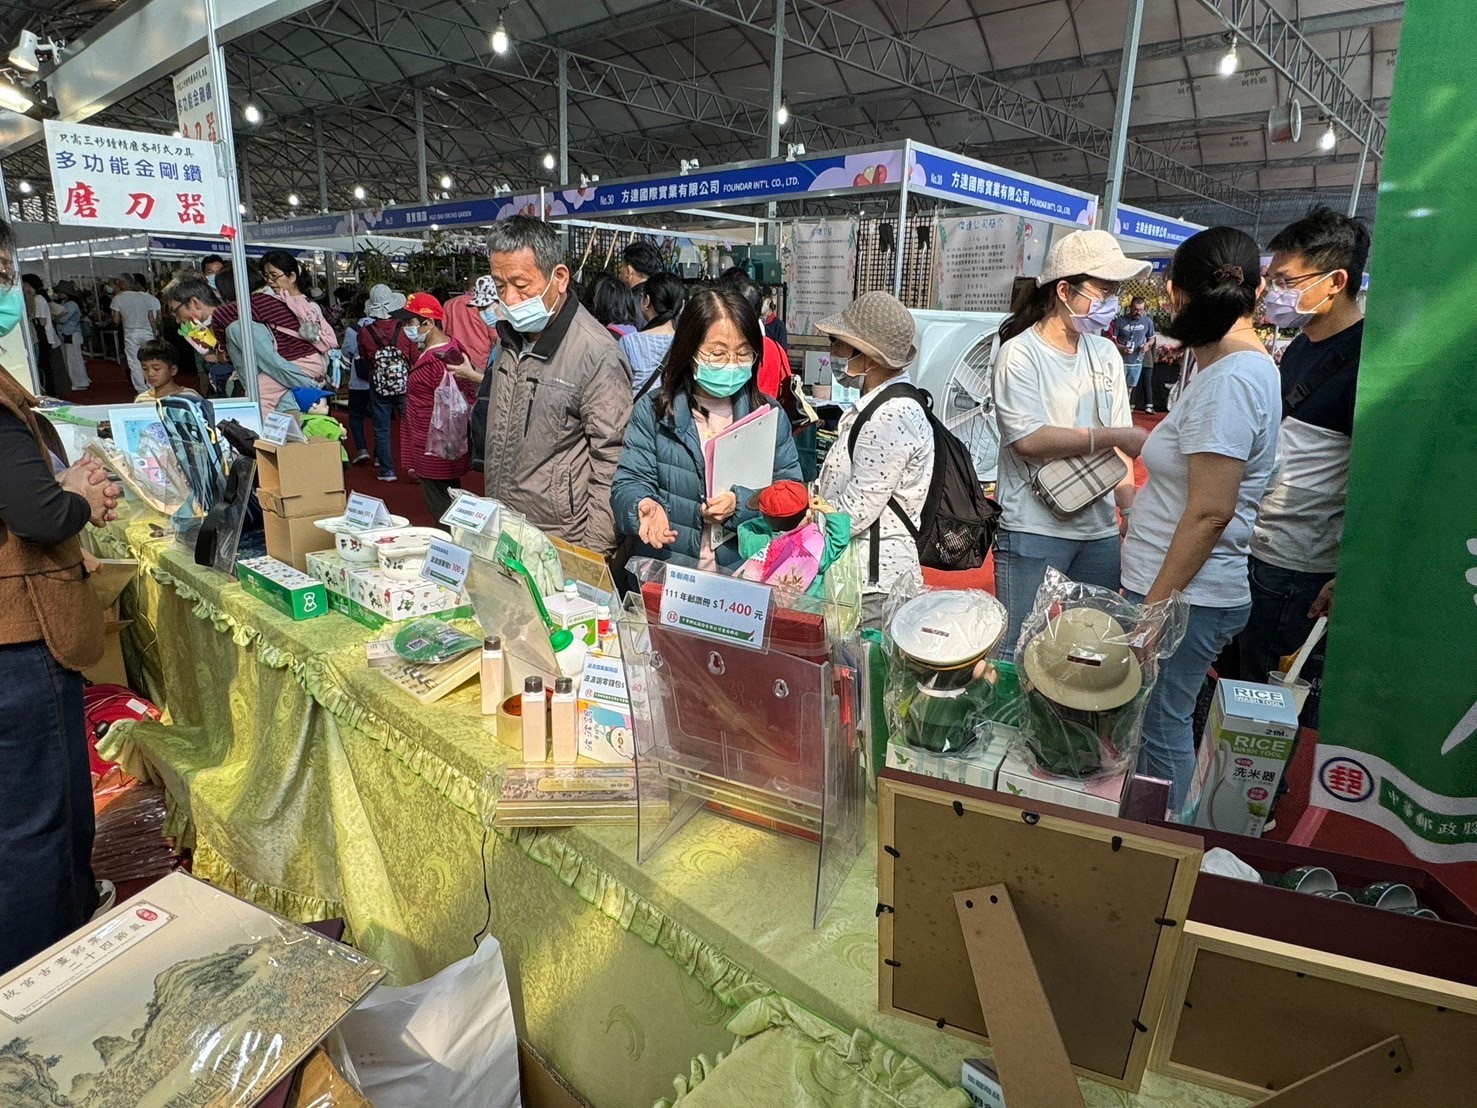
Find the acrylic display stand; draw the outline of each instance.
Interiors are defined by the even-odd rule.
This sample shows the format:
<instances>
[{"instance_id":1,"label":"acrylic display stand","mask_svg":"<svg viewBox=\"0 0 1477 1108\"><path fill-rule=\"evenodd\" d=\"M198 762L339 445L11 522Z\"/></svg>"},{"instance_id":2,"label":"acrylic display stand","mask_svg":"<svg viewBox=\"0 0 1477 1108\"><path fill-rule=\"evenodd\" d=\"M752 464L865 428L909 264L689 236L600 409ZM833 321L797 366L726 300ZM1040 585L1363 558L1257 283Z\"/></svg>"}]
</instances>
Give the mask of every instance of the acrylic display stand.
<instances>
[{"instance_id":1,"label":"acrylic display stand","mask_svg":"<svg viewBox=\"0 0 1477 1108\"><path fill-rule=\"evenodd\" d=\"M617 622L631 700L638 793L638 863L644 863L702 808L811 842L816 848L816 893L812 918L817 927L862 846L865 776L860 725L859 643L829 639L824 615L784 607L780 596L773 594L761 644L742 644L676 626L661 619L665 566L656 565Z\"/></svg>"}]
</instances>

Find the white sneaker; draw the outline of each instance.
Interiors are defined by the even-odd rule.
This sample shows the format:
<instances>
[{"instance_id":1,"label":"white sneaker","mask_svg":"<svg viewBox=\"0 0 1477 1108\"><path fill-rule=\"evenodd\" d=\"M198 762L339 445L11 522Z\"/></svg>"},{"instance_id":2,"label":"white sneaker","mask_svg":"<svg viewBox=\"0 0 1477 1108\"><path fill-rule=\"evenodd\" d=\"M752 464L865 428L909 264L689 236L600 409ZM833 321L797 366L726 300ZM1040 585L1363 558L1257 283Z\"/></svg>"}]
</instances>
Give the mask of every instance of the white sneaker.
<instances>
[{"instance_id":1,"label":"white sneaker","mask_svg":"<svg viewBox=\"0 0 1477 1108\"><path fill-rule=\"evenodd\" d=\"M100 879L95 881L99 897L98 906L91 918L96 919L112 909L115 905L117 900L116 887L113 882L105 879Z\"/></svg>"}]
</instances>

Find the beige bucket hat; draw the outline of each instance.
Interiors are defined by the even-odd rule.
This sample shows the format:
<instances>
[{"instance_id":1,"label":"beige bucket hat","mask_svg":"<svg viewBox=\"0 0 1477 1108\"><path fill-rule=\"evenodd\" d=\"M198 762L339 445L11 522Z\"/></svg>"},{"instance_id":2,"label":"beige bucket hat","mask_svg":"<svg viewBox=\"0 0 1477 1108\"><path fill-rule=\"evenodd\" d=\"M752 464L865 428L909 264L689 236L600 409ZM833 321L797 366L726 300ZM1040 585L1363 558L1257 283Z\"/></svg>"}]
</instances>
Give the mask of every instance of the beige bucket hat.
<instances>
[{"instance_id":1,"label":"beige bucket hat","mask_svg":"<svg viewBox=\"0 0 1477 1108\"><path fill-rule=\"evenodd\" d=\"M1082 274L1117 283L1141 277L1151 269L1151 262L1126 258L1114 236L1103 230L1086 230L1069 233L1051 246L1036 282L1038 287L1075 275Z\"/></svg>"},{"instance_id":2,"label":"beige bucket hat","mask_svg":"<svg viewBox=\"0 0 1477 1108\"><path fill-rule=\"evenodd\" d=\"M1132 700L1143 686L1141 665L1127 644L1125 628L1109 614L1090 608L1070 608L1048 623L1046 628L1026 645L1023 660L1027 681L1050 700L1067 708L1089 711L1106 711L1118 708Z\"/></svg>"},{"instance_id":3,"label":"beige bucket hat","mask_svg":"<svg viewBox=\"0 0 1477 1108\"><path fill-rule=\"evenodd\" d=\"M916 359L915 326L911 313L898 299L886 292L875 291L864 294L846 307L840 314L818 321L815 326L821 333L845 342L891 369L902 369Z\"/></svg>"}]
</instances>

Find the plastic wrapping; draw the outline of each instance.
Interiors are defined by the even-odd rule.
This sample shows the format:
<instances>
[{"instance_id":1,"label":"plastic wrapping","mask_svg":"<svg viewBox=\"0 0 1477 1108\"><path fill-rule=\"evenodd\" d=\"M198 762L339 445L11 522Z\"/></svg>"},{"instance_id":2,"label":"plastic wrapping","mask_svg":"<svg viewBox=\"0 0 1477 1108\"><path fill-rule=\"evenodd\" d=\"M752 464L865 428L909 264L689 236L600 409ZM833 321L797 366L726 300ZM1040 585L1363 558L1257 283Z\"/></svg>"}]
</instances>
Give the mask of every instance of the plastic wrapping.
<instances>
[{"instance_id":1,"label":"plastic wrapping","mask_svg":"<svg viewBox=\"0 0 1477 1108\"><path fill-rule=\"evenodd\" d=\"M172 450L163 444L148 448L143 456L135 459L109 441L98 439L87 443L84 450L86 456L96 461L118 478L128 491L162 514L173 516L188 504L193 505L189 483Z\"/></svg>"},{"instance_id":2,"label":"plastic wrapping","mask_svg":"<svg viewBox=\"0 0 1477 1108\"><path fill-rule=\"evenodd\" d=\"M466 454L468 449L468 433L469 407L454 375L448 369L435 390L432 415L426 438L425 451L428 455L453 461Z\"/></svg>"},{"instance_id":3,"label":"plastic wrapping","mask_svg":"<svg viewBox=\"0 0 1477 1108\"><path fill-rule=\"evenodd\" d=\"M1131 765L1139 752L1145 708L1157 679L1159 661L1176 651L1186 631L1190 606L1181 594L1154 605L1138 605L1111 590L1071 581L1055 569L1048 570L1031 614L1022 627L1016 653L1019 676L1019 749L1028 764L1050 775L1082 780L1113 776Z\"/></svg>"},{"instance_id":4,"label":"plastic wrapping","mask_svg":"<svg viewBox=\"0 0 1477 1108\"><path fill-rule=\"evenodd\" d=\"M177 872L173 873L0 979L0 1025L12 1030L0 1036L0 1085L7 1105L84 1108L173 1103L208 1108L246 1108L270 1092L380 980L386 970L361 954Z\"/></svg>"},{"instance_id":5,"label":"plastic wrapping","mask_svg":"<svg viewBox=\"0 0 1477 1108\"><path fill-rule=\"evenodd\" d=\"M92 856L95 877L117 883L158 878L177 869L182 861L179 850L162 834L167 813L163 787L134 780L115 768L94 791L94 806L96 814L96 835Z\"/></svg>"}]
</instances>

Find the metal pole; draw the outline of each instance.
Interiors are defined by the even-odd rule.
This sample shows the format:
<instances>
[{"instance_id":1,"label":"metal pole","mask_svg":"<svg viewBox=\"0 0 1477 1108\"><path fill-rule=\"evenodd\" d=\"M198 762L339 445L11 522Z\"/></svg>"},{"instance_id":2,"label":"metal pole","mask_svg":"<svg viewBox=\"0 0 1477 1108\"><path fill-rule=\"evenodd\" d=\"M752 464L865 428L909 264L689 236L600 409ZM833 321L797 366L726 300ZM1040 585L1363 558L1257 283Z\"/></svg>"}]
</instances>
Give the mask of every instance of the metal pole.
<instances>
[{"instance_id":1,"label":"metal pole","mask_svg":"<svg viewBox=\"0 0 1477 1108\"><path fill-rule=\"evenodd\" d=\"M783 63L785 32L785 0L774 0L774 20L771 77L772 75L769 130L769 158L774 159L779 157L781 137L778 113L783 101ZM778 244L777 204L772 201L767 206L767 217L769 221L767 235L772 245Z\"/></svg>"},{"instance_id":2,"label":"metal pole","mask_svg":"<svg viewBox=\"0 0 1477 1108\"><path fill-rule=\"evenodd\" d=\"M419 191L419 199L422 204L428 203L429 199L425 119L424 110L424 93L422 89L416 88L413 95L415 137Z\"/></svg>"},{"instance_id":3,"label":"metal pole","mask_svg":"<svg viewBox=\"0 0 1477 1108\"><path fill-rule=\"evenodd\" d=\"M40 371L39 354L35 346L33 329L30 325L30 304L25 299L25 290L22 285L22 295L25 308L24 317L16 329L20 334L27 361L27 366L30 376L30 391L35 395L39 395L45 390L41 387L42 375ZM3 169L0 167L0 210L8 221L9 213L8 191ZM15 282L19 283L19 263L12 258L17 274ZM23 205L20 214L24 216Z\"/></svg>"},{"instance_id":4,"label":"metal pole","mask_svg":"<svg viewBox=\"0 0 1477 1108\"><path fill-rule=\"evenodd\" d=\"M569 152L569 137L568 133L569 105L568 52L560 48L557 52L558 74L557 145L557 183L562 186L570 183L570 177L568 160Z\"/></svg>"},{"instance_id":5,"label":"metal pole","mask_svg":"<svg viewBox=\"0 0 1477 1108\"><path fill-rule=\"evenodd\" d=\"M1369 148L1367 145L1362 148L1353 186L1351 192L1347 215L1352 218L1356 215L1361 192L1363 179L1369 154Z\"/></svg>"},{"instance_id":6,"label":"metal pole","mask_svg":"<svg viewBox=\"0 0 1477 1108\"><path fill-rule=\"evenodd\" d=\"M244 216L248 218L253 217L253 203L249 159L249 144L243 144L238 151L238 162L240 169L241 195L241 203L246 209Z\"/></svg>"},{"instance_id":7,"label":"metal pole","mask_svg":"<svg viewBox=\"0 0 1477 1108\"><path fill-rule=\"evenodd\" d=\"M243 364L237 368L247 396L255 402L260 403L254 345L251 340L252 320L244 234L244 223L239 214L240 199L237 180L236 152L225 57L216 35L217 17L216 0L204 0L207 30L208 57L212 84L222 108L220 112L220 142L224 157L227 211L225 217L237 233L229 237L233 275L243 339L241 343Z\"/></svg>"},{"instance_id":8,"label":"metal pole","mask_svg":"<svg viewBox=\"0 0 1477 1108\"><path fill-rule=\"evenodd\" d=\"M1104 195L1104 205L1099 217L1099 227L1112 234L1116 232L1116 219L1122 196L1123 175L1128 137L1128 130L1144 7L1144 0L1130 0L1118 88L1113 130Z\"/></svg>"},{"instance_id":9,"label":"metal pole","mask_svg":"<svg viewBox=\"0 0 1477 1108\"><path fill-rule=\"evenodd\" d=\"M908 176L911 159L911 139L905 142L903 154L903 166L899 188L898 223L895 244L895 267L893 287L893 295L901 300L909 195L909 183Z\"/></svg>"},{"instance_id":10,"label":"metal pole","mask_svg":"<svg viewBox=\"0 0 1477 1108\"><path fill-rule=\"evenodd\" d=\"M326 167L326 155L322 127L321 116L315 115L313 119L320 208L320 213L326 213L329 207L327 174Z\"/></svg>"}]
</instances>

